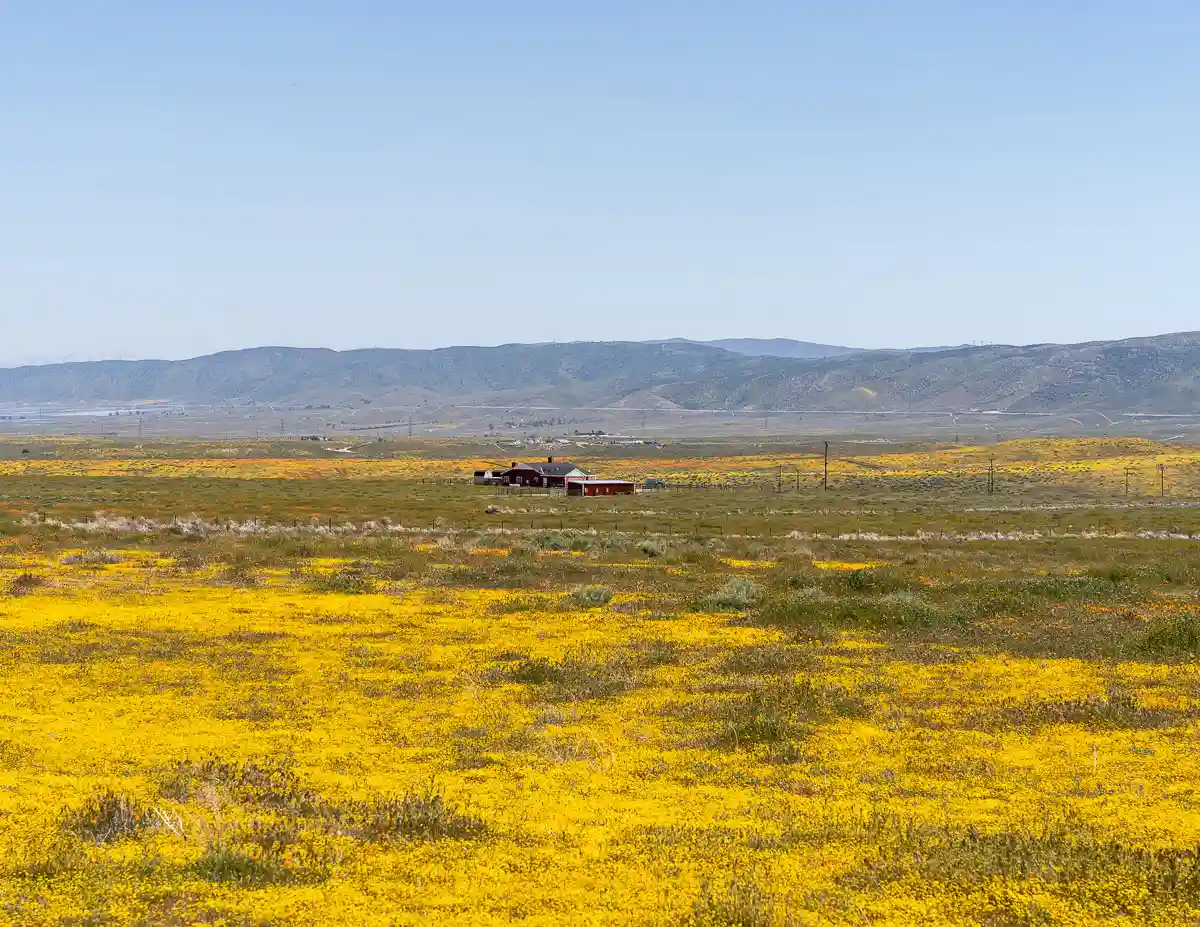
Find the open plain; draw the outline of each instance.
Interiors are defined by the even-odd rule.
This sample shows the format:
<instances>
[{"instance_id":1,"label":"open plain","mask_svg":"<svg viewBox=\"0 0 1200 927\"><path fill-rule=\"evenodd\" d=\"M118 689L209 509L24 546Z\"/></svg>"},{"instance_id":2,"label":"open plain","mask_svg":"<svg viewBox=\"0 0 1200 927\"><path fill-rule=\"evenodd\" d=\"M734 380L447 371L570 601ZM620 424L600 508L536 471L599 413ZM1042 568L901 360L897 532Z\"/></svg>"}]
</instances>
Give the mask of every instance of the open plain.
<instances>
[{"instance_id":1,"label":"open plain","mask_svg":"<svg viewBox=\"0 0 1200 927\"><path fill-rule=\"evenodd\" d=\"M0 445L0 923L23 925L186 924L589 924L690 925L895 924L1195 924L1200 917L1200 755L1195 738L1200 715L1200 450L1139 439L1034 439L975 446L834 444L826 472L823 442L708 443L594 450L579 463L606 476L665 480L666 488L610 500L470 485L473 469L507 463L508 450L466 441L373 442L341 456L304 442L127 442L51 437Z\"/></svg>"}]
</instances>

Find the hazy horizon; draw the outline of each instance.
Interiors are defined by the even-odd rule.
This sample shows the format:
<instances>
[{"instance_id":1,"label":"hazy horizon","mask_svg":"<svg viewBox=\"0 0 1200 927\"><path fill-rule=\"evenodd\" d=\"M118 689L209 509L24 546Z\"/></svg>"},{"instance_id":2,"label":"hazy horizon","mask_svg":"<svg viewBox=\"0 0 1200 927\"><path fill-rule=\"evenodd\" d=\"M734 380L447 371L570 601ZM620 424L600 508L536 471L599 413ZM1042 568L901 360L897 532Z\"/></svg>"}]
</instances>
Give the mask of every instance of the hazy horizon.
<instances>
[{"instance_id":1,"label":"hazy horizon","mask_svg":"<svg viewBox=\"0 0 1200 927\"><path fill-rule=\"evenodd\" d=\"M1191 329L1200 274L1196 237L1200 7L1168 0L1146 15L1116 1L1069 7L896 4L607 5L592 9L537 3L514 9L479 3L411 8L358 0L342 4L214 3L156 8L67 0L0 11L0 194L7 219L0 227L0 359L188 357L266 344L409 348L558 340L776 337L866 348L969 343L1070 343Z\"/></svg>"},{"instance_id":2,"label":"hazy horizon","mask_svg":"<svg viewBox=\"0 0 1200 927\"><path fill-rule=\"evenodd\" d=\"M368 345L344 348L331 348L327 345L272 343L220 349L202 354L127 356L89 356L85 355L63 356L34 356L0 357L0 370L23 366L43 366L56 364L104 361L176 361L239 351L274 348L310 350L331 350L341 352L363 350L439 350L453 348L487 348L515 345L588 343L598 341L619 342L627 339L573 339L539 342L529 341L506 341L489 344L476 344L464 343L437 345L426 348L409 348L387 345ZM995 346L1028 347L1040 344L1078 344L1093 341L1129 340L1125 339L1088 339L1081 342L1032 342L1016 343L1008 342L964 343L960 345L897 345L880 348L863 348L857 345L828 345L822 342L806 342L833 347L845 347L857 350L927 350L931 348L948 349L959 347L982 347ZM710 343L724 341L805 341L781 336L733 336L699 339L673 337L660 339L643 339L640 343L680 340L696 343ZM1129 339L1150 338L1189 333L1181 331L1129 336Z\"/></svg>"}]
</instances>

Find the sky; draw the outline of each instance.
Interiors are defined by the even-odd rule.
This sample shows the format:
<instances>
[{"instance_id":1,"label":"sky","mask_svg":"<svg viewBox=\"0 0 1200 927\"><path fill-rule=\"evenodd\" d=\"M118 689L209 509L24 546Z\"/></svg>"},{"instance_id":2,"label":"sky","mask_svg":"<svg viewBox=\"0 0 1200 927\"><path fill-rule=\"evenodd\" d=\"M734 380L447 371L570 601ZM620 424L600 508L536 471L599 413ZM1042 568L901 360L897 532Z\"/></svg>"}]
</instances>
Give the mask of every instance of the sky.
<instances>
[{"instance_id":1,"label":"sky","mask_svg":"<svg viewBox=\"0 0 1200 927\"><path fill-rule=\"evenodd\" d=\"M1200 328L1200 5L1191 0L1014 0L1005 4L938 0L599 3L370 0L208 0L199 4L137 0L0 0L0 361L187 356L259 345L426 348L452 344L777 336L860 347L1110 339Z\"/></svg>"}]
</instances>

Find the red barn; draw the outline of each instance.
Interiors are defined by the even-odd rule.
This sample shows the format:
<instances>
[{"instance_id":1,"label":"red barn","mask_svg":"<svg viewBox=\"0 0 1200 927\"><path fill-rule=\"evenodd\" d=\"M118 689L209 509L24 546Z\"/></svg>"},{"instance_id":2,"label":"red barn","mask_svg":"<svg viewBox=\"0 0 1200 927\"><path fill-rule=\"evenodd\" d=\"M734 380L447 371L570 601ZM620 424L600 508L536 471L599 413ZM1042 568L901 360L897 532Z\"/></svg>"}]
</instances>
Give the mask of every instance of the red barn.
<instances>
[{"instance_id":1,"label":"red barn","mask_svg":"<svg viewBox=\"0 0 1200 927\"><path fill-rule=\"evenodd\" d=\"M634 493L635 485L632 481L609 479L571 479L566 482L567 494L571 496L602 496Z\"/></svg>"}]
</instances>

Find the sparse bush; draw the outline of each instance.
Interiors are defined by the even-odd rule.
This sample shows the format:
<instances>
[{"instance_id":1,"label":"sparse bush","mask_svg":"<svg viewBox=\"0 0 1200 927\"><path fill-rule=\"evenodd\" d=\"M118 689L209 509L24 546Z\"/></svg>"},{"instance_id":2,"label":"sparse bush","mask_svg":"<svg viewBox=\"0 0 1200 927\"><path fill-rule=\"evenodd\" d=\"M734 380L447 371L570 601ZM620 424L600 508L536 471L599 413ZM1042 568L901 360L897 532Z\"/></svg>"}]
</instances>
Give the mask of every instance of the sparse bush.
<instances>
[{"instance_id":1,"label":"sparse bush","mask_svg":"<svg viewBox=\"0 0 1200 927\"><path fill-rule=\"evenodd\" d=\"M588 609L593 608L598 608L608 605L613 597L613 591L605 586L594 585L578 588L569 595L569 600L575 607Z\"/></svg>"},{"instance_id":2,"label":"sparse bush","mask_svg":"<svg viewBox=\"0 0 1200 927\"><path fill-rule=\"evenodd\" d=\"M550 595L531 593L520 593L513 595L506 595L491 602L488 606L488 611L494 614L510 614L534 611L549 611L554 609L558 604L556 599Z\"/></svg>"},{"instance_id":3,"label":"sparse bush","mask_svg":"<svg viewBox=\"0 0 1200 927\"><path fill-rule=\"evenodd\" d=\"M655 558L663 556L667 551L667 546L666 542L658 538L645 538L638 545L639 552L645 556L651 558Z\"/></svg>"},{"instance_id":4,"label":"sparse bush","mask_svg":"<svg viewBox=\"0 0 1200 927\"><path fill-rule=\"evenodd\" d=\"M921 596L909 590L903 590L886 593L867 600L857 607L853 605L842 614L853 613L860 624L882 629L930 628L959 619L953 612L939 608Z\"/></svg>"},{"instance_id":5,"label":"sparse bush","mask_svg":"<svg viewBox=\"0 0 1200 927\"><path fill-rule=\"evenodd\" d=\"M28 595L47 585L47 581L45 577L39 574L28 572L22 572L12 579L9 583L6 590L7 595L15 597Z\"/></svg>"},{"instance_id":6,"label":"sparse bush","mask_svg":"<svg viewBox=\"0 0 1200 927\"><path fill-rule=\"evenodd\" d=\"M719 590L702 600L702 609L708 611L745 611L754 606L761 598L762 586L747 577L732 577Z\"/></svg>"},{"instance_id":7,"label":"sparse bush","mask_svg":"<svg viewBox=\"0 0 1200 927\"><path fill-rule=\"evenodd\" d=\"M194 865L197 875L209 881L256 885L322 881L327 878L339 856L320 834L308 832L295 821L267 821L255 820L250 825L232 832L218 831Z\"/></svg>"},{"instance_id":8,"label":"sparse bush","mask_svg":"<svg viewBox=\"0 0 1200 927\"><path fill-rule=\"evenodd\" d=\"M754 616L756 624L780 627L793 632L805 632L819 637L835 611L835 599L820 589L813 587L803 587L796 591L771 596L764 601Z\"/></svg>"},{"instance_id":9,"label":"sparse bush","mask_svg":"<svg viewBox=\"0 0 1200 927\"><path fill-rule=\"evenodd\" d=\"M718 724L716 743L735 748L756 745L778 745L793 740L811 725L837 717L860 717L865 710L861 702L839 687L818 685L808 680L785 679L754 686L748 694L731 701L722 701L710 707L709 714Z\"/></svg>"},{"instance_id":10,"label":"sparse bush","mask_svg":"<svg viewBox=\"0 0 1200 927\"><path fill-rule=\"evenodd\" d=\"M34 755L34 750L30 747L12 740L0 739L0 769L13 769L23 764Z\"/></svg>"},{"instance_id":11,"label":"sparse bush","mask_svg":"<svg viewBox=\"0 0 1200 927\"><path fill-rule=\"evenodd\" d=\"M482 820L447 801L441 791L432 784L421 791L410 791L398 798L347 805L340 809L340 819L343 825L362 838L376 840L394 838L413 840L464 839L478 838L486 834L487 828Z\"/></svg>"},{"instance_id":12,"label":"sparse bush","mask_svg":"<svg viewBox=\"0 0 1200 927\"><path fill-rule=\"evenodd\" d=\"M97 569L107 565L122 563L125 558L118 553L101 548L90 548L83 551L65 556L59 561L65 565L78 565Z\"/></svg>"},{"instance_id":13,"label":"sparse bush","mask_svg":"<svg viewBox=\"0 0 1200 927\"><path fill-rule=\"evenodd\" d=\"M511 544L508 551L507 558L510 561L525 562L531 563L535 560L536 549L524 542L519 541Z\"/></svg>"},{"instance_id":14,"label":"sparse bush","mask_svg":"<svg viewBox=\"0 0 1200 927\"><path fill-rule=\"evenodd\" d=\"M790 917L780 917L774 896L754 881L734 880L722 891L716 892L707 883L694 903L691 911L680 921L680 927L789 927L793 922Z\"/></svg>"},{"instance_id":15,"label":"sparse bush","mask_svg":"<svg viewBox=\"0 0 1200 927\"><path fill-rule=\"evenodd\" d=\"M1176 617L1170 621L1152 628L1143 635L1135 643L1135 648L1152 656L1177 657L1193 657L1200 656L1200 621L1193 615L1184 614Z\"/></svg>"},{"instance_id":16,"label":"sparse bush","mask_svg":"<svg viewBox=\"0 0 1200 927\"><path fill-rule=\"evenodd\" d=\"M680 660L680 653L678 645L673 641L660 637L654 637L630 642L629 650L638 664L647 667L663 666L677 664Z\"/></svg>"},{"instance_id":17,"label":"sparse bush","mask_svg":"<svg viewBox=\"0 0 1200 927\"><path fill-rule=\"evenodd\" d=\"M224 565L217 573L216 580L220 584L243 588L250 588L259 585L260 579L259 571L251 565L243 562L232 562Z\"/></svg>"},{"instance_id":18,"label":"sparse bush","mask_svg":"<svg viewBox=\"0 0 1200 927\"><path fill-rule=\"evenodd\" d=\"M564 552L572 549L572 540L567 536L558 532L538 534L533 540L534 545L539 549L546 550Z\"/></svg>"},{"instance_id":19,"label":"sparse bush","mask_svg":"<svg viewBox=\"0 0 1200 927\"><path fill-rule=\"evenodd\" d=\"M605 659L593 659L584 648L565 654L559 661L542 658L526 658L499 672L499 678L513 682L547 687L547 697L553 700L577 700L608 697L633 689L638 681L635 663L628 654L616 653Z\"/></svg>"},{"instance_id":20,"label":"sparse bush","mask_svg":"<svg viewBox=\"0 0 1200 927\"><path fill-rule=\"evenodd\" d=\"M223 883L260 884L286 883L291 880L290 873L280 857L263 857L253 853L247 848L240 848L224 841L211 843L194 863L196 874L207 881Z\"/></svg>"},{"instance_id":21,"label":"sparse bush","mask_svg":"<svg viewBox=\"0 0 1200 927\"><path fill-rule=\"evenodd\" d=\"M174 556L173 565L177 570L193 572L202 569L206 566L206 560L201 552L194 550L186 550Z\"/></svg>"},{"instance_id":22,"label":"sparse bush","mask_svg":"<svg viewBox=\"0 0 1200 927\"><path fill-rule=\"evenodd\" d=\"M844 589L851 592L888 593L897 592L909 588L912 584L908 578L894 569L887 567L869 567L833 574L842 576Z\"/></svg>"},{"instance_id":23,"label":"sparse bush","mask_svg":"<svg viewBox=\"0 0 1200 927\"><path fill-rule=\"evenodd\" d=\"M975 712L967 720L968 726L986 730L1037 728L1061 724L1077 724L1093 729L1159 729L1177 726L1191 719L1196 712L1143 706L1135 694L1115 686L1102 696L1092 695L1077 699L1031 698L1022 703L1007 705L990 712Z\"/></svg>"},{"instance_id":24,"label":"sparse bush","mask_svg":"<svg viewBox=\"0 0 1200 927\"><path fill-rule=\"evenodd\" d=\"M135 800L110 790L105 790L87 800L84 805L65 814L63 820L64 830L76 836L93 843L108 843L138 836L154 826L150 810Z\"/></svg>"},{"instance_id":25,"label":"sparse bush","mask_svg":"<svg viewBox=\"0 0 1200 927\"><path fill-rule=\"evenodd\" d=\"M721 668L725 673L741 676L772 675L793 672L811 665L813 660L810 655L796 647L777 643L739 647L731 652L722 663Z\"/></svg>"},{"instance_id":26,"label":"sparse bush","mask_svg":"<svg viewBox=\"0 0 1200 927\"><path fill-rule=\"evenodd\" d=\"M333 594L368 594L376 591L375 579L363 568L347 567L328 572L317 573L311 577L310 584L314 591Z\"/></svg>"},{"instance_id":27,"label":"sparse bush","mask_svg":"<svg viewBox=\"0 0 1200 927\"><path fill-rule=\"evenodd\" d=\"M234 800L247 804L295 814L312 814L324 806L320 796L301 782L290 760L283 758L250 759L240 763L213 756L198 762L187 760L179 762L164 784L163 795L184 803L202 794L204 789L213 788L223 791Z\"/></svg>"}]
</instances>

